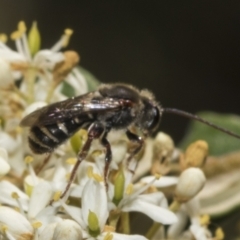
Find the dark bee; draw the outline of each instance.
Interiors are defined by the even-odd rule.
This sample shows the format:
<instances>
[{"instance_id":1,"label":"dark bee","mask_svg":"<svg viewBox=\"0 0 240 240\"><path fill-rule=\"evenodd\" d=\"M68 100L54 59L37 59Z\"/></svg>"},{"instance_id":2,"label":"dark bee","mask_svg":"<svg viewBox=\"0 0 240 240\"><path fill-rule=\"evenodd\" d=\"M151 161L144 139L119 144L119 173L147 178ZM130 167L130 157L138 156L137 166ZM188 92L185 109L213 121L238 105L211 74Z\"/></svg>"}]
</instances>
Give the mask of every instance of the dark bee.
<instances>
[{"instance_id":1,"label":"dark bee","mask_svg":"<svg viewBox=\"0 0 240 240\"><path fill-rule=\"evenodd\" d=\"M62 196L63 197L66 193L74 179L75 174L79 165L86 157L92 142L95 139L100 139L100 142L106 150L104 175L106 184L109 165L112 157L111 147L107 139L108 132L114 129L126 129L126 134L129 140L137 143L136 149L129 155L129 160L140 151L144 143L143 138L130 131L131 127L133 127L141 130L145 136L154 132L159 126L161 118L163 112L173 113L194 119L209 125L236 137L240 138L239 136L233 133L212 124L196 116L179 110L167 108L162 108L155 99L152 93L147 90L139 90L130 85L122 84L108 84L99 86L98 90L76 97L70 98L66 100L52 104L35 111L24 118L21 122L21 126L26 127L30 127L30 132L28 137L29 145L33 152L39 154L50 153L69 138L77 131L81 128L87 129L88 133L88 137L86 142L78 155L78 160L72 172L69 183Z\"/></svg>"}]
</instances>

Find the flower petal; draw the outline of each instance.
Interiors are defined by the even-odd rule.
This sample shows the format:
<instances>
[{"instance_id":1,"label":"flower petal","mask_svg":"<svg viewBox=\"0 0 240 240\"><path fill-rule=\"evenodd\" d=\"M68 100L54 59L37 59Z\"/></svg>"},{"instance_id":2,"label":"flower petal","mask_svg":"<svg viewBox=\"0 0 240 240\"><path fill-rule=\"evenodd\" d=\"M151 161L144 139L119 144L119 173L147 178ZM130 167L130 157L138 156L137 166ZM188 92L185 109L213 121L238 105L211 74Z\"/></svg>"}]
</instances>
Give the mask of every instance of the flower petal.
<instances>
[{"instance_id":1,"label":"flower petal","mask_svg":"<svg viewBox=\"0 0 240 240\"><path fill-rule=\"evenodd\" d=\"M12 193L15 192L19 197L19 201L20 201L23 208L26 212L28 209L28 203L29 199L27 195L10 182L4 180L0 182L0 203L7 204L11 206L18 207L19 207L17 202L16 200L12 198Z\"/></svg>"},{"instance_id":2,"label":"flower petal","mask_svg":"<svg viewBox=\"0 0 240 240\"><path fill-rule=\"evenodd\" d=\"M145 214L151 218L155 221L164 224L172 224L176 222L177 220L177 218L175 214L169 210L165 208L159 207L155 205L148 202L142 200L138 198L139 199L135 199L129 203L124 206L123 205L122 211L126 212L135 211L140 212Z\"/></svg>"},{"instance_id":3,"label":"flower petal","mask_svg":"<svg viewBox=\"0 0 240 240\"><path fill-rule=\"evenodd\" d=\"M103 182L99 182L94 180L95 179L89 179L89 180L86 184L83 190L82 201L82 216L84 221L87 226L88 224L88 220L89 210L93 212L97 215L100 226L99 226L102 230L104 226L108 217L107 198L106 190Z\"/></svg>"},{"instance_id":4,"label":"flower petal","mask_svg":"<svg viewBox=\"0 0 240 240\"><path fill-rule=\"evenodd\" d=\"M7 174L10 170L10 166L6 160L2 157L0 157L0 177L1 177Z\"/></svg>"},{"instance_id":5,"label":"flower petal","mask_svg":"<svg viewBox=\"0 0 240 240\"><path fill-rule=\"evenodd\" d=\"M171 186L176 185L178 181L178 177L167 176L163 176L158 179L158 180L156 179L152 185L153 185L158 188L162 188ZM153 178L156 178L153 176L149 176L141 178L140 182L147 183L151 182Z\"/></svg>"},{"instance_id":6,"label":"flower petal","mask_svg":"<svg viewBox=\"0 0 240 240\"><path fill-rule=\"evenodd\" d=\"M28 215L29 218L34 218L43 208L47 206L47 205L50 201L52 196L52 189L51 184L45 181L40 181L34 188L30 199Z\"/></svg>"},{"instance_id":7,"label":"flower petal","mask_svg":"<svg viewBox=\"0 0 240 240\"><path fill-rule=\"evenodd\" d=\"M168 230L167 235L169 239L177 239L177 238L181 233L186 226L187 225L188 217L186 213L186 212L181 209L181 210L176 213L178 220L178 221L170 226L169 226Z\"/></svg>"},{"instance_id":8,"label":"flower petal","mask_svg":"<svg viewBox=\"0 0 240 240\"><path fill-rule=\"evenodd\" d=\"M18 212L8 207L2 206L0 206L0 222L7 227L7 232L8 230L11 234L13 236L17 239L21 239L21 236L28 236L30 237L25 239L32 239L31 236L33 236L33 228L29 221L21 214Z\"/></svg>"},{"instance_id":9,"label":"flower petal","mask_svg":"<svg viewBox=\"0 0 240 240\"><path fill-rule=\"evenodd\" d=\"M131 235L121 234L113 232L114 233L111 233L113 237L112 240L147 240L147 238L143 237L145 236L137 235ZM100 239L103 240L107 233L103 233L101 237L97 238L100 240Z\"/></svg>"},{"instance_id":10,"label":"flower petal","mask_svg":"<svg viewBox=\"0 0 240 240\"><path fill-rule=\"evenodd\" d=\"M61 205L69 215L70 216L77 222L79 223L82 228L86 226L85 222L84 224L82 217L81 219L82 213L82 212L80 208L68 205L63 202L61 202Z\"/></svg>"}]
</instances>

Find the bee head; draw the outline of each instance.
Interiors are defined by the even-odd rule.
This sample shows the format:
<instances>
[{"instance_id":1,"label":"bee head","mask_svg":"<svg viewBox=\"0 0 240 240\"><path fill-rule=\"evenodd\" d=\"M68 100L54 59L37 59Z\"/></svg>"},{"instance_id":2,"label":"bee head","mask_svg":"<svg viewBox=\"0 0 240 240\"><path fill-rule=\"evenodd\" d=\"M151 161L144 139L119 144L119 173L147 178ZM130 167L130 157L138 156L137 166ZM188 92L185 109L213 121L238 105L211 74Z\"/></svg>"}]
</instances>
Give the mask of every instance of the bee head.
<instances>
[{"instance_id":1,"label":"bee head","mask_svg":"<svg viewBox=\"0 0 240 240\"><path fill-rule=\"evenodd\" d=\"M142 104L141 111L139 114L139 117L137 121L137 126L141 128L145 134L154 133L152 132L156 131L160 123L162 114L161 107L156 101L153 95L153 94L146 90L142 90L140 93L141 99Z\"/></svg>"}]
</instances>

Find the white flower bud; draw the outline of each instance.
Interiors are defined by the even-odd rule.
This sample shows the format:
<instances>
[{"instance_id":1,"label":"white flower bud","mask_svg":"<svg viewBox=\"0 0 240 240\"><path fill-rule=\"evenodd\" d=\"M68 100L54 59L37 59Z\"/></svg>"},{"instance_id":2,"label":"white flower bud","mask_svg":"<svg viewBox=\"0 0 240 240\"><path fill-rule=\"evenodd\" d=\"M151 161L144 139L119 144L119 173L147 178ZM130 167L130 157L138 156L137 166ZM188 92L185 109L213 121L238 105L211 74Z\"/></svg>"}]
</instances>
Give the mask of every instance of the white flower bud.
<instances>
[{"instance_id":1,"label":"white flower bud","mask_svg":"<svg viewBox=\"0 0 240 240\"><path fill-rule=\"evenodd\" d=\"M62 221L57 224L53 235L53 240L63 240L68 239L75 240L79 240L83 239L82 235L82 231L80 225L78 225L75 221L66 219Z\"/></svg>"},{"instance_id":2,"label":"white flower bud","mask_svg":"<svg viewBox=\"0 0 240 240\"><path fill-rule=\"evenodd\" d=\"M48 224L43 230L40 234L39 236L39 240L52 240L53 238L54 231L56 227L57 223L55 221L54 223Z\"/></svg>"},{"instance_id":3,"label":"white flower bud","mask_svg":"<svg viewBox=\"0 0 240 240\"><path fill-rule=\"evenodd\" d=\"M206 181L205 175L204 175L203 171L197 168L192 168L194 167L184 170L180 175L178 183L176 187L175 194L176 200L179 202L186 202L198 194L203 187Z\"/></svg>"}]
</instances>

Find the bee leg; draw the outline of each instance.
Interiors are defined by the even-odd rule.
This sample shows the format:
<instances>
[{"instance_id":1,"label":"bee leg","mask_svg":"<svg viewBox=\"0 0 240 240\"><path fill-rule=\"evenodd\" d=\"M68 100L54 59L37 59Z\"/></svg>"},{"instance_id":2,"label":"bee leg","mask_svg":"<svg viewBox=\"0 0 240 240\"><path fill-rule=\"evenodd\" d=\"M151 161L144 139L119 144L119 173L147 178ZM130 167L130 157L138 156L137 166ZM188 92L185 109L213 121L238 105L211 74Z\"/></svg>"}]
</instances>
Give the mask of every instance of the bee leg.
<instances>
[{"instance_id":1,"label":"bee leg","mask_svg":"<svg viewBox=\"0 0 240 240\"><path fill-rule=\"evenodd\" d=\"M127 129L126 134L127 136L130 141L135 142L139 145L130 153L130 154L127 159L127 167L128 167L130 162L133 158L134 156L140 152L142 148L144 143L144 139L142 137L135 134L128 130ZM129 170L133 175L134 173L134 171L129 169Z\"/></svg>"},{"instance_id":2,"label":"bee leg","mask_svg":"<svg viewBox=\"0 0 240 240\"><path fill-rule=\"evenodd\" d=\"M88 132L88 136L87 140L83 146L77 157L77 161L72 171L67 185L65 189L60 198L63 198L66 194L75 178L77 171L78 168L80 164L86 157L91 146L92 141L95 139L100 137L104 131L104 127L99 123L94 123L89 127Z\"/></svg>"},{"instance_id":3,"label":"bee leg","mask_svg":"<svg viewBox=\"0 0 240 240\"><path fill-rule=\"evenodd\" d=\"M108 190L108 184L107 180L109 169L110 164L112 159L112 155L111 146L106 137L107 137L108 132L105 132L101 139L101 144L105 147L106 151L105 160L104 175L104 179L106 190L107 192Z\"/></svg>"}]
</instances>

